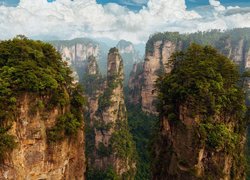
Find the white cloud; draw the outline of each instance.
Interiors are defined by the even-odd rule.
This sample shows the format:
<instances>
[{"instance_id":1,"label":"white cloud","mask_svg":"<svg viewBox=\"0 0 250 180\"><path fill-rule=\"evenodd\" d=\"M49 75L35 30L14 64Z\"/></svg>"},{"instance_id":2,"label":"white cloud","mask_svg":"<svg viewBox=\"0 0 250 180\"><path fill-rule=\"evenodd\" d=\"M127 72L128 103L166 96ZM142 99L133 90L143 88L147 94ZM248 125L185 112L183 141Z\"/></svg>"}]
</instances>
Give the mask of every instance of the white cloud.
<instances>
[{"instance_id":1,"label":"white cloud","mask_svg":"<svg viewBox=\"0 0 250 180\"><path fill-rule=\"evenodd\" d=\"M220 2L219 0L209 0L210 5L214 7L216 11L225 11L226 9Z\"/></svg>"},{"instance_id":2,"label":"white cloud","mask_svg":"<svg viewBox=\"0 0 250 180\"><path fill-rule=\"evenodd\" d=\"M206 30L216 28L220 28L224 29L236 27L250 27L250 13L230 13L230 15L225 15L227 10L219 1L214 0L210 0L210 3L213 8L213 12L211 16L203 16L194 11L187 11L184 0L149 0L147 6L138 12L134 12L122 6L112 3L104 5L97 4L95 0L58 0L52 3L48 3L47 0L21 0L19 6L15 7L10 7L0 6L0 39L9 38L19 34L23 34L30 37L57 37L63 39L68 39L76 37L106 37L114 39L125 39L136 42L146 41L149 35L155 32L164 31L172 31L191 32L199 30ZM132 0L138 3L144 2L144 0Z\"/></svg>"}]
</instances>

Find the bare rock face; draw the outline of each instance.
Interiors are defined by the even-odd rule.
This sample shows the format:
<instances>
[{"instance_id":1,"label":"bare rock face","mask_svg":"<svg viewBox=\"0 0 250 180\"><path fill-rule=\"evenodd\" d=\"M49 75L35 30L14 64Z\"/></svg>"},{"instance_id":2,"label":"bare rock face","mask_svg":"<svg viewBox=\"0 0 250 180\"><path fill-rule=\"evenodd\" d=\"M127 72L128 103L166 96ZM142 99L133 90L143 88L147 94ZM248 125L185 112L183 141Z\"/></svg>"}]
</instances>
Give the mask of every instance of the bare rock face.
<instances>
[{"instance_id":1,"label":"bare rock face","mask_svg":"<svg viewBox=\"0 0 250 180\"><path fill-rule=\"evenodd\" d=\"M161 119L161 136L159 141L156 142L160 143L155 147L156 151L155 161L159 162L155 164L154 170L154 179L166 179L187 180L210 179L220 179L224 180L237 179L245 179L244 154L244 152L246 137L244 136L239 137L239 143L234 153L225 153L224 149L211 150L205 146L201 139L202 139L201 134L197 133L197 130L199 126L198 117L194 118L189 116L189 111L186 107L180 108L180 124L172 124L166 116ZM233 127L238 125L232 124L231 130L233 133ZM164 163L159 163L163 161L164 159Z\"/></svg>"},{"instance_id":2,"label":"bare rock face","mask_svg":"<svg viewBox=\"0 0 250 180\"><path fill-rule=\"evenodd\" d=\"M89 55L87 66L86 73L90 75L95 75L99 74L99 69L96 59L92 54L90 57Z\"/></svg>"},{"instance_id":3,"label":"bare rock face","mask_svg":"<svg viewBox=\"0 0 250 180\"><path fill-rule=\"evenodd\" d=\"M135 160L130 157L132 154L129 153L133 147L128 146L123 150L128 151L128 155L122 157L120 153L121 148L123 148L118 140L122 135L125 139L123 140L127 141L126 137L129 133L127 127L127 121L126 108L124 100L123 82L124 78L123 62L117 48L112 48L109 52L108 59L108 63L107 78L106 87L103 93L99 98L98 105L98 109L96 113L94 118L95 136L95 148L93 164L96 169L105 170L112 166L117 175L123 177L123 175L129 172L133 175L135 171Z\"/></svg>"},{"instance_id":4,"label":"bare rock face","mask_svg":"<svg viewBox=\"0 0 250 180\"><path fill-rule=\"evenodd\" d=\"M250 48L247 52L246 50L246 56L245 54L246 59L245 62L245 67L246 69L250 68Z\"/></svg>"},{"instance_id":5,"label":"bare rock face","mask_svg":"<svg viewBox=\"0 0 250 180\"><path fill-rule=\"evenodd\" d=\"M229 37L225 38L227 39L219 39L217 43L215 43L216 48L223 54L233 61L236 64L243 70L249 68L249 56L250 48L248 45L249 41L243 38L240 38L235 41Z\"/></svg>"},{"instance_id":6,"label":"bare rock face","mask_svg":"<svg viewBox=\"0 0 250 180\"><path fill-rule=\"evenodd\" d=\"M91 40L87 39L73 39L75 40L65 41L58 41L52 42L52 43L61 54L63 59L67 61L69 65L75 64L79 64L82 62L87 60L89 56L93 55L94 56L98 56L100 51L100 49L99 45L95 42Z\"/></svg>"},{"instance_id":7,"label":"bare rock face","mask_svg":"<svg viewBox=\"0 0 250 180\"><path fill-rule=\"evenodd\" d=\"M118 46L116 46L119 51L120 54L125 54L125 53L129 54L131 53L135 53L135 49L132 43L128 41L122 40L120 40L117 45Z\"/></svg>"},{"instance_id":8,"label":"bare rock face","mask_svg":"<svg viewBox=\"0 0 250 180\"><path fill-rule=\"evenodd\" d=\"M134 63L139 61L140 59L139 52L137 52L134 46L131 42L123 40L120 40L116 46L119 51L120 54L123 60L124 69L125 79L124 77L125 85L127 85L128 84L130 72L132 71Z\"/></svg>"},{"instance_id":9,"label":"bare rock face","mask_svg":"<svg viewBox=\"0 0 250 180\"><path fill-rule=\"evenodd\" d=\"M82 83L88 100L88 109L89 117L88 117L90 122L89 123L90 127L93 128L93 122L94 116L96 112L98 109L98 102L99 96L103 93L104 85L105 87L105 82L100 73L98 64L97 63L96 57L92 56L89 56L86 64L85 65Z\"/></svg>"},{"instance_id":10,"label":"bare rock face","mask_svg":"<svg viewBox=\"0 0 250 180\"><path fill-rule=\"evenodd\" d=\"M101 60L106 59L106 55L104 58L104 50L106 54L106 49L103 47L97 42L93 40L86 38L78 38L76 39L68 40L54 41L50 42L57 50L61 55L63 60L66 61L75 73L75 78L79 81L81 81L83 76L83 70L87 61L90 56L95 56L93 57L98 58L97 61L101 67L106 68L106 65Z\"/></svg>"},{"instance_id":11,"label":"bare rock face","mask_svg":"<svg viewBox=\"0 0 250 180\"><path fill-rule=\"evenodd\" d=\"M129 91L128 96L128 102L131 104L136 105L140 105L141 101L141 93L142 87L141 85L143 81L143 62L139 62L141 63L136 63L133 65L133 69L130 75L129 81L128 84Z\"/></svg>"},{"instance_id":12,"label":"bare rock face","mask_svg":"<svg viewBox=\"0 0 250 180\"><path fill-rule=\"evenodd\" d=\"M84 175L86 167L85 162L85 138L82 126L78 131L75 137L65 139L59 142L48 143L48 138L46 134L46 130L54 126L59 116L68 111L67 108L55 108L49 111L43 110L33 111L35 102L39 101L39 98L27 93L21 96L19 99L17 107L18 109L16 119L13 123L12 128L9 130L11 134L15 136L18 145L4 162L0 168L0 176L4 179L16 180L31 179L59 179L74 180L85 179Z\"/></svg>"},{"instance_id":13,"label":"bare rock face","mask_svg":"<svg viewBox=\"0 0 250 180\"><path fill-rule=\"evenodd\" d=\"M143 111L148 113L157 114L156 107L156 99L157 95L155 89L155 83L157 79L161 73L166 73L170 72L171 69L168 63L171 56L177 49L177 45L175 42L167 41L158 41L154 43L153 48L153 53L147 52L146 51L146 55L144 63L143 82L141 94L142 102L142 109Z\"/></svg>"}]
</instances>

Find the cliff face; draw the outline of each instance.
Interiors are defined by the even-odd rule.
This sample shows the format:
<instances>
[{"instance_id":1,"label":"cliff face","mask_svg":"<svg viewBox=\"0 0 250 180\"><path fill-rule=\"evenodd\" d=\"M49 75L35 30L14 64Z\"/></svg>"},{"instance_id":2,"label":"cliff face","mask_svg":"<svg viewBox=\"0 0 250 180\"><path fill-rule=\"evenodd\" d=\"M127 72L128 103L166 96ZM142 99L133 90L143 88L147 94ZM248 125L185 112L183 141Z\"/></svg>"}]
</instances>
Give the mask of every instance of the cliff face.
<instances>
[{"instance_id":1,"label":"cliff face","mask_svg":"<svg viewBox=\"0 0 250 180\"><path fill-rule=\"evenodd\" d=\"M143 78L141 85L141 92L137 92L141 99L142 110L149 113L156 114L156 107L155 109L156 99L155 82L159 74L166 73L172 69L168 65L168 61L173 52L186 49L191 43L205 44L211 45L238 65L241 71L243 71L250 67L250 58L249 54L250 52L249 39L250 38L246 37L248 31L243 29L244 30L235 30L223 33L224 32L219 32L201 33L196 33L188 35L184 35L176 33L163 33L157 34L151 37L147 43L146 50L146 55L144 63ZM133 75L137 73L132 73L130 78L134 79ZM135 85L130 84L131 87ZM130 91L132 93L131 88Z\"/></svg>"},{"instance_id":2,"label":"cliff face","mask_svg":"<svg viewBox=\"0 0 250 180\"><path fill-rule=\"evenodd\" d=\"M69 65L81 64L82 62L87 60L89 56L93 55L94 56L98 56L100 52L100 48L98 43L89 39L79 38L80 39L76 39L65 41L53 41L51 42L54 47L61 53L63 59L67 61Z\"/></svg>"},{"instance_id":3,"label":"cliff face","mask_svg":"<svg viewBox=\"0 0 250 180\"><path fill-rule=\"evenodd\" d=\"M96 59L94 56L90 56L87 61L86 65L85 66L85 70L82 83L85 90L86 95L88 99L88 109L90 121L91 126L93 126L93 119L95 114L98 109L98 100L99 96L103 93L105 82L100 73L98 64L97 63Z\"/></svg>"},{"instance_id":4,"label":"cliff face","mask_svg":"<svg viewBox=\"0 0 250 180\"><path fill-rule=\"evenodd\" d=\"M101 44L93 40L85 38L78 38L78 39L59 41L55 41L49 42L59 51L62 56L63 60L65 60L72 68L75 72L77 72L76 76L81 82L83 75L83 70L87 60L88 60L89 56L93 56L96 57L98 65L101 67L100 71L103 72L106 70L106 61L107 57L106 54L108 50L108 49L105 44Z\"/></svg>"},{"instance_id":5,"label":"cliff face","mask_svg":"<svg viewBox=\"0 0 250 180\"><path fill-rule=\"evenodd\" d=\"M156 114L156 97L157 95L155 91L155 83L160 74L164 73L168 73L171 70L168 64L170 56L177 50L178 43L177 45L175 42L167 41L158 41L154 43L153 48L153 53L149 52L146 52L146 55L144 63L143 80L141 95L142 103L141 101L142 106L142 110L149 113Z\"/></svg>"},{"instance_id":6,"label":"cliff face","mask_svg":"<svg viewBox=\"0 0 250 180\"><path fill-rule=\"evenodd\" d=\"M207 147L202 140L202 136L199 131L199 122L197 122L198 118L189 117L189 110L185 107L181 107L179 117L180 121L179 124L173 124L167 116L161 118L161 135L160 139L155 147L156 155L155 157L156 161L154 168L154 179L170 179L185 180L208 179L220 179L227 180L234 179L241 180L245 179L245 168L244 161L246 139L245 135L240 135L238 141L237 148L233 154L222 148L214 149ZM237 127L237 124L231 124L227 126L230 127L229 133L235 132L233 128ZM209 131L217 131L214 129L209 129Z\"/></svg>"},{"instance_id":7,"label":"cliff face","mask_svg":"<svg viewBox=\"0 0 250 180\"><path fill-rule=\"evenodd\" d=\"M130 75L128 83L128 90L129 88L128 97L128 102L131 104L136 105L140 105L141 103L141 95L140 95L142 87L141 85L143 82L143 62L139 63L135 63L131 72Z\"/></svg>"},{"instance_id":8,"label":"cliff face","mask_svg":"<svg viewBox=\"0 0 250 180\"><path fill-rule=\"evenodd\" d=\"M221 179L225 180L234 179L245 179L245 174L246 170L245 163L246 123L246 119L244 119L245 109L245 96L240 88L236 86L239 80L237 70L232 64L229 59L223 58L214 50L203 49L197 45L190 48L188 52L176 57L173 71L162 78L158 85L160 104L159 110L160 114L160 126L158 130L158 138L155 142L154 152L153 173L154 179L168 179L185 180L208 179ZM225 99L221 101L222 97L219 92L225 92L224 98L230 99L230 102ZM215 82L221 85L221 89L213 88ZM205 73L213 69L214 75ZM221 65L229 68L222 68L216 69ZM233 90L235 94L229 93ZM229 104L224 104L226 100ZM222 79L217 78L221 75Z\"/></svg>"},{"instance_id":9,"label":"cliff face","mask_svg":"<svg viewBox=\"0 0 250 180\"><path fill-rule=\"evenodd\" d=\"M250 49L249 44L249 40L242 37L238 38L239 39L233 40L230 36L228 36L220 38L216 43L215 41L215 47L223 54L229 58L238 65L241 69L242 70L249 68L249 55Z\"/></svg>"},{"instance_id":10,"label":"cliff face","mask_svg":"<svg viewBox=\"0 0 250 180\"><path fill-rule=\"evenodd\" d=\"M139 52L137 52L134 46L131 42L123 40L120 40L116 46L119 51L120 54L123 60L124 70L125 79L124 80L126 85L128 84L130 72L132 71L134 63L140 61Z\"/></svg>"},{"instance_id":11,"label":"cliff face","mask_svg":"<svg viewBox=\"0 0 250 180\"><path fill-rule=\"evenodd\" d=\"M83 114L83 106L85 101L81 90L77 84L73 81L71 72L68 66L62 61L61 57L50 44L35 41L22 37L18 37L11 40L0 42L0 54L8 53L8 55L0 58L0 85L0 168L0 179L22 180L25 179L64 179L68 180L75 179L85 179L85 144Z\"/></svg>"},{"instance_id":12,"label":"cliff face","mask_svg":"<svg viewBox=\"0 0 250 180\"><path fill-rule=\"evenodd\" d=\"M49 143L48 137L46 132L55 125L59 116L67 112L67 108L65 109L55 108L49 111L45 110L34 110L37 102L41 100L34 95L26 93L18 98L17 110L17 117L13 123L12 126L8 133L16 137L17 146L0 167L0 177L13 180L34 179L69 179L67 180L76 179L85 179L84 175L86 167L85 162L85 140L83 126L78 130L74 138L67 138L59 142Z\"/></svg>"},{"instance_id":13,"label":"cliff face","mask_svg":"<svg viewBox=\"0 0 250 180\"><path fill-rule=\"evenodd\" d=\"M134 154L133 150L134 146L131 135L129 133L127 125L127 120L126 109L124 100L123 83L124 78L123 63L121 56L119 54L118 49L112 48L109 53L108 57L108 61L107 80L105 89L103 93L99 98L98 105L98 109L93 119L94 119L94 152L92 160L92 166L94 169L98 169L102 171L105 171L111 167L118 176L123 177L133 177L135 170L135 160L131 158Z\"/></svg>"}]
</instances>

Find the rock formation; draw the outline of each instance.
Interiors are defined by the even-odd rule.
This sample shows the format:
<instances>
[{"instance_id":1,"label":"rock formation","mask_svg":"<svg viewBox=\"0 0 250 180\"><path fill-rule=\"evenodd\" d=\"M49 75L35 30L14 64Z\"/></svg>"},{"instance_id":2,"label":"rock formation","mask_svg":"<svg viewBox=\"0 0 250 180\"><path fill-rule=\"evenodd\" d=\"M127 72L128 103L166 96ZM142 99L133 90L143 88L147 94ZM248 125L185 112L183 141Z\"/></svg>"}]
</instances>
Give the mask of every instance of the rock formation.
<instances>
[{"instance_id":1,"label":"rock formation","mask_svg":"<svg viewBox=\"0 0 250 180\"><path fill-rule=\"evenodd\" d=\"M96 171L100 171L104 172L111 168L119 177L128 178L132 178L135 173L135 159L133 159L134 152L135 148L132 138L128 130L126 109L124 100L123 83L124 77L123 62L121 57L119 54L118 49L114 48L109 50L108 58L108 62L107 79L106 86L103 93L99 98L98 105L98 109L95 114L93 123L94 129L94 148L92 152L90 163L92 168Z\"/></svg>"},{"instance_id":2,"label":"rock formation","mask_svg":"<svg viewBox=\"0 0 250 180\"><path fill-rule=\"evenodd\" d=\"M132 69L128 83L128 88L129 90L128 95L129 93L128 99L128 103L135 105L140 105L142 100L141 99L141 95L140 95L142 87L141 85L143 82L143 62L139 62L141 63L136 63L133 65L133 69Z\"/></svg>"},{"instance_id":3,"label":"rock formation","mask_svg":"<svg viewBox=\"0 0 250 180\"><path fill-rule=\"evenodd\" d=\"M142 111L150 113L157 114L155 104L157 104L155 86L155 81L160 74L165 72L169 72L171 68L168 63L169 59L173 52L183 50L187 48L192 42L200 44L211 45L238 65L241 71L250 68L250 48L249 44L250 40L248 36L249 32L249 29L235 29L235 30L223 32L218 31L204 32L205 33L200 32L188 35L176 33L161 33L153 35L148 41L146 47L143 75L143 78L141 86L141 92L137 91L138 95L136 96L141 96L141 101ZM139 73L132 73L131 76L132 76ZM130 84L131 88L135 85ZM134 77L130 77L130 79L134 79ZM131 92L135 93L130 89L130 93Z\"/></svg>"},{"instance_id":4,"label":"rock formation","mask_svg":"<svg viewBox=\"0 0 250 180\"><path fill-rule=\"evenodd\" d=\"M83 76L83 81L81 82L84 88L86 95L88 99L88 105L89 119L91 124L93 125L93 119L96 112L98 108L98 99L99 97L102 93L105 85L105 81L102 77L99 70L99 66L98 65L95 57L91 55L88 59L86 64Z\"/></svg>"},{"instance_id":5,"label":"rock formation","mask_svg":"<svg viewBox=\"0 0 250 180\"><path fill-rule=\"evenodd\" d=\"M8 56L1 56L0 71L0 153L0 179L22 180L25 179L64 179L68 180L85 179L85 143L83 115L83 109L84 99L81 91L78 85L73 82L70 69L62 60L60 56L53 47L49 44L31 40L24 37L18 37L11 40L0 42L0 55L8 52Z\"/></svg>"},{"instance_id":6,"label":"rock formation","mask_svg":"<svg viewBox=\"0 0 250 180\"><path fill-rule=\"evenodd\" d=\"M108 47L104 44L99 43L93 40L86 38L76 38L78 39L69 40L53 41L49 42L61 53L63 60L65 60L70 66L77 74L76 74L79 79L82 80L83 75L83 71L85 64L89 57L89 56L93 56L96 57L98 65L101 67L100 71L105 73L106 69L106 61L107 57L106 55L108 51Z\"/></svg>"},{"instance_id":7,"label":"rock formation","mask_svg":"<svg viewBox=\"0 0 250 180\"><path fill-rule=\"evenodd\" d=\"M8 133L16 137L17 146L0 167L0 177L12 180L35 179L66 179L68 180L85 179L84 175L86 166L85 163L85 155L84 151L85 143L85 139L82 124L80 129L74 137L65 139L58 142L49 143L48 136L46 133L51 128L55 127L58 117L59 117L69 111L68 108L61 109L57 108L50 110L40 110L32 112L37 103L41 102L41 99L32 94L26 93L18 98L17 109L18 109L17 116Z\"/></svg>"},{"instance_id":8,"label":"rock formation","mask_svg":"<svg viewBox=\"0 0 250 180\"><path fill-rule=\"evenodd\" d=\"M158 130L158 138L155 142L154 152L153 173L153 179L159 180L164 179L188 180L209 179L221 179L225 180L234 179L245 179L246 168L245 159L246 130L247 122L244 117L245 111L245 96L241 88L237 87L238 79L237 69L230 61L213 50L206 47L199 47L196 45L183 54L178 56L175 60L174 70L169 74L163 76L165 77L158 83L160 103L160 126ZM204 73L212 70L213 74ZM213 85L220 85L219 89Z\"/></svg>"},{"instance_id":9,"label":"rock formation","mask_svg":"<svg viewBox=\"0 0 250 180\"><path fill-rule=\"evenodd\" d=\"M117 50L118 49L123 60L124 68L125 80L125 85L129 84L128 83L130 72L132 71L134 63L140 61L139 52L137 52L134 46L131 42L123 40L120 40L116 46Z\"/></svg>"},{"instance_id":10,"label":"rock formation","mask_svg":"<svg viewBox=\"0 0 250 180\"><path fill-rule=\"evenodd\" d=\"M171 56L177 49L178 44L175 43L177 42L173 42L166 40L168 41L158 41L154 43L153 48L153 52L146 52L146 55L144 65L143 78L143 82L141 94L142 103L142 110L145 112L149 113L156 114L156 104L157 102L156 97L157 95L155 91L155 83L158 77L163 73L167 73L171 70L168 64Z\"/></svg>"}]
</instances>

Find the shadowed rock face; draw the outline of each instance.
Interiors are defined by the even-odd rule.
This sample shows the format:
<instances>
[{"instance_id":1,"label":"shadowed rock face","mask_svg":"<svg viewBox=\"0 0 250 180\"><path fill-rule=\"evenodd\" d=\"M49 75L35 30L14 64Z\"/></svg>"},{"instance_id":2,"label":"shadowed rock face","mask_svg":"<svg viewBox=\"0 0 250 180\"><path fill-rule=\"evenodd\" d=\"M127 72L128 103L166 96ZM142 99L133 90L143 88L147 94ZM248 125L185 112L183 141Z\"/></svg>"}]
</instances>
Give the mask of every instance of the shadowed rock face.
<instances>
[{"instance_id":1,"label":"shadowed rock face","mask_svg":"<svg viewBox=\"0 0 250 180\"><path fill-rule=\"evenodd\" d=\"M43 110L36 111L31 114L32 108L34 108L34 102L38 102L39 98L31 94L27 93L19 97L17 107L17 116L10 130L10 134L15 135L18 145L0 167L0 178L17 180L30 179L66 179L68 180L85 179L84 175L86 167L85 162L85 139L83 129L83 125L78 131L75 137L65 139L59 142L55 142L51 144L48 142L48 138L46 134L46 130L54 126L58 117L68 111L68 107L60 108L55 108L49 111Z\"/></svg>"},{"instance_id":2,"label":"shadowed rock face","mask_svg":"<svg viewBox=\"0 0 250 180\"><path fill-rule=\"evenodd\" d=\"M143 62L139 63L135 63L133 66L133 68L129 78L128 85L129 90L128 94L128 102L131 104L136 105L140 105L142 100L141 99L141 95L140 95L142 87L141 85L143 82Z\"/></svg>"}]
</instances>

